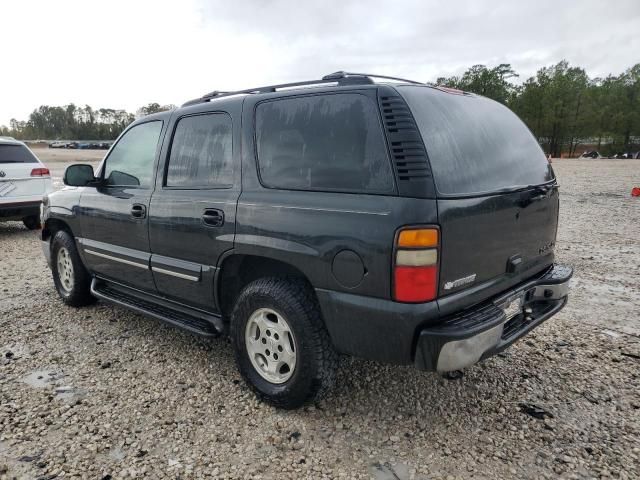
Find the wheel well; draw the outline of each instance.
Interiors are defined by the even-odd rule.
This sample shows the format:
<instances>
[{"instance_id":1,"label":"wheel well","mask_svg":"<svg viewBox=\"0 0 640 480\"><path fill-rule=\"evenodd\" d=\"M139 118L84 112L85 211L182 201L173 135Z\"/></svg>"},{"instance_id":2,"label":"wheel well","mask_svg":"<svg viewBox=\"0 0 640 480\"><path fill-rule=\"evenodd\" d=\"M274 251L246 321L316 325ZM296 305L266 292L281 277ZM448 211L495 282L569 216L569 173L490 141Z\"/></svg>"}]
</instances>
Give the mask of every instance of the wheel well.
<instances>
[{"instance_id":1,"label":"wheel well","mask_svg":"<svg viewBox=\"0 0 640 480\"><path fill-rule=\"evenodd\" d=\"M42 232L42 240L48 240L54 236L58 231L63 230L67 231L71 235L73 236L73 233L71 229L68 224L61 220L53 218L46 221L45 225L43 225Z\"/></svg>"},{"instance_id":2,"label":"wheel well","mask_svg":"<svg viewBox=\"0 0 640 480\"><path fill-rule=\"evenodd\" d=\"M301 279L311 288L311 284L305 275L297 268L287 263L269 258L250 255L233 255L225 260L222 264L218 282L218 297L223 317L229 317L237 298L244 287L253 281L265 277L290 277Z\"/></svg>"}]
</instances>

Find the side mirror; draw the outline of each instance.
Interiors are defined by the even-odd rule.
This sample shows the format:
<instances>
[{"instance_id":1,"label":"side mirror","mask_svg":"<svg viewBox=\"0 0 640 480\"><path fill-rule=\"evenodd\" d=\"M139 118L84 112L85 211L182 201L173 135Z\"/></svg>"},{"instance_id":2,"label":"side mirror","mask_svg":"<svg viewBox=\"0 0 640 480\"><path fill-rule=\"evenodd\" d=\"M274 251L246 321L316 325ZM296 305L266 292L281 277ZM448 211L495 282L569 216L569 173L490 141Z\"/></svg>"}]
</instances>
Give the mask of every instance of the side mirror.
<instances>
[{"instance_id":1,"label":"side mirror","mask_svg":"<svg viewBox=\"0 0 640 480\"><path fill-rule=\"evenodd\" d=\"M92 166L84 164L73 164L66 168L63 179L64 185L82 187L96 182L96 179L94 175L94 171Z\"/></svg>"}]
</instances>

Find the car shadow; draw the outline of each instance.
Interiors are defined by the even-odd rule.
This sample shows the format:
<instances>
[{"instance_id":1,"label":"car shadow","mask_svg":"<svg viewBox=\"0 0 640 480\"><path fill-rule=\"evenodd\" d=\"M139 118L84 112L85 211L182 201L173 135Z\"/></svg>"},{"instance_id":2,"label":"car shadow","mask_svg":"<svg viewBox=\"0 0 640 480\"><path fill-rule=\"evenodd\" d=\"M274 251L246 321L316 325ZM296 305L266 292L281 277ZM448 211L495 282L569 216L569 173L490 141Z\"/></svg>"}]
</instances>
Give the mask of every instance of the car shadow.
<instances>
[{"instance_id":1,"label":"car shadow","mask_svg":"<svg viewBox=\"0 0 640 480\"><path fill-rule=\"evenodd\" d=\"M24 234L32 234L36 235L40 230L30 230L25 227L21 221L10 221L4 222L0 221L0 237L4 236Z\"/></svg>"}]
</instances>

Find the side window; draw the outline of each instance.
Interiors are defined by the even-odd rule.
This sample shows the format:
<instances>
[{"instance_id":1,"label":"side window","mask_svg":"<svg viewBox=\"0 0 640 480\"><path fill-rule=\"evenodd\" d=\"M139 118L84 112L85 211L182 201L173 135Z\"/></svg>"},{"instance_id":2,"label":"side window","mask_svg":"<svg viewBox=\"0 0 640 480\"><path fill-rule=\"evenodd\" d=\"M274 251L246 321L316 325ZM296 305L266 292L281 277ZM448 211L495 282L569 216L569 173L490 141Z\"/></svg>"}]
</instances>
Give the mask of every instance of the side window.
<instances>
[{"instance_id":1,"label":"side window","mask_svg":"<svg viewBox=\"0 0 640 480\"><path fill-rule=\"evenodd\" d=\"M152 121L132 127L118 142L113 148L105 162L104 178L107 185L112 186L134 186L147 187L151 185L156 152L162 126L162 121Z\"/></svg>"},{"instance_id":2,"label":"side window","mask_svg":"<svg viewBox=\"0 0 640 480\"><path fill-rule=\"evenodd\" d=\"M259 104L256 111L256 140L260 177L265 186L274 188L369 193L389 193L394 189L393 176L376 104L364 95L345 93L279 99Z\"/></svg>"},{"instance_id":3,"label":"side window","mask_svg":"<svg viewBox=\"0 0 640 480\"><path fill-rule=\"evenodd\" d=\"M167 171L166 182L166 187L187 188L204 188L227 187L233 185L232 128L232 123L229 115L222 113L214 113L185 117L179 120L173 138Z\"/></svg>"}]
</instances>

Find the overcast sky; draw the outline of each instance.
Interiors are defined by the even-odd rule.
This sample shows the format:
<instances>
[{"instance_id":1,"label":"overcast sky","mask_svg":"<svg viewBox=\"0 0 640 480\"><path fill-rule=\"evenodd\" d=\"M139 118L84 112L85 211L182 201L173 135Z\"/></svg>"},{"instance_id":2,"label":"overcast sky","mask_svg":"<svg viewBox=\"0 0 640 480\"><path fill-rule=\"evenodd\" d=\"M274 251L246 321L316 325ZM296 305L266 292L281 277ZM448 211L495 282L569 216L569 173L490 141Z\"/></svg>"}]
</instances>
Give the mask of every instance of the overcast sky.
<instances>
[{"instance_id":1,"label":"overcast sky","mask_svg":"<svg viewBox=\"0 0 640 480\"><path fill-rule=\"evenodd\" d=\"M426 81L461 73L470 65L511 63L523 79L534 74L538 68L566 59L572 64L584 67L592 77L619 73L640 61L640 0L422 1L385 1L221 0L189 0L171 1L111 0L107 2L51 0L2 2L2 25L0 29L0 124L8 125L10 118L26 120L30 112L40 104L57 105L71 104L134 110L150 102L179 104L209 91L246 88L265 84L316 78L337 70L386 74Z\"/></svg>"}]
</instances>

